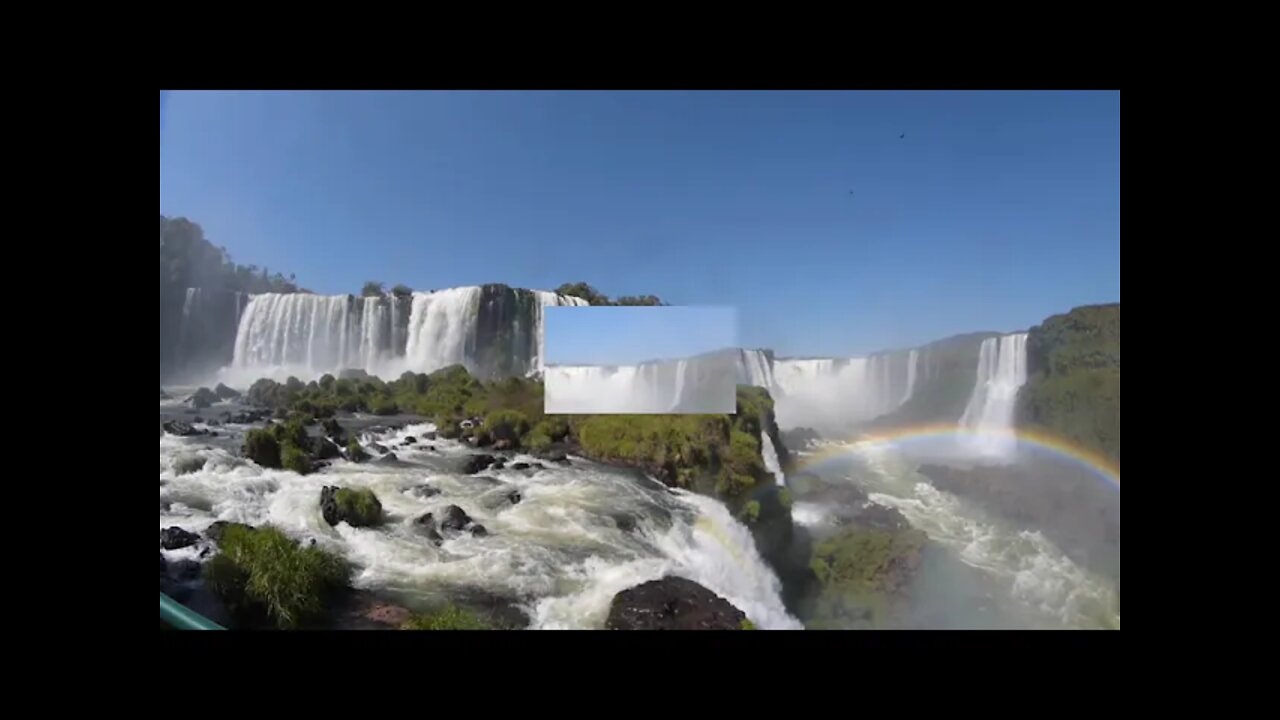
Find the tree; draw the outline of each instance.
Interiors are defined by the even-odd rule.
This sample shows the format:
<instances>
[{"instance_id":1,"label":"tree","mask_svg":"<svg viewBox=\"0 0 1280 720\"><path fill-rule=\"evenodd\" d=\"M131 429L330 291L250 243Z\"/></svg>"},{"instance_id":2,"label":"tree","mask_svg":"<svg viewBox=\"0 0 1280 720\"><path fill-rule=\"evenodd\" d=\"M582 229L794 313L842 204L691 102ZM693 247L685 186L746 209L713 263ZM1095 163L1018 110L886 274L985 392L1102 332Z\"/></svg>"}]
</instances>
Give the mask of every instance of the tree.
<instances>
[{"instance_id":1,"label":"tree","mask_svg":"<svg viewBox=\"0 0 1280 720\"><path fill-rule=\"evenodd\" d=\"M408 297L413 293L412 289L403 284L397 284L392 288L391 293L397 297Z\"/></svg>"},{"instance_id":2,"label":"tree","mask_svg":"<svg viewBox=\"0 0 1280 720\"><path fill-rule=\"evenodd\" d=\"M384 295L384 284L381 282L371 280L364 283L361 293L363 297L378 297Z\"/></svg>"}]
</instances>

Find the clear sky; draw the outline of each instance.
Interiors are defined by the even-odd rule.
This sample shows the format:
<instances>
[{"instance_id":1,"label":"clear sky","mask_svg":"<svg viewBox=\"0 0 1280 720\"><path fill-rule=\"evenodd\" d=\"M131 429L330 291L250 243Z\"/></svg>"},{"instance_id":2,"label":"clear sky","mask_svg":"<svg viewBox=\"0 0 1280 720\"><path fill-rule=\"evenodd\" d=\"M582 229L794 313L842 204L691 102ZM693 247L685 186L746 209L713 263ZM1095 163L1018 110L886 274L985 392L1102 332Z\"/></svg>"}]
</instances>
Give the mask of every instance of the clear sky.
<instances>
[{"instance_id":1,"label":"clear sky","mask_svg":"<svg viewBox=\"0 0 1280 720\"><path fill-rule=\"evenodd\" d=\"M636 364L644 361L688 357L721 349L739 347L737 309L730 306L674 306L666 307L548 307L544 315L545 337L544 351L547 364L614 365Z\"/></svg>"},{"instance_id":2,"label":"clear sky","mask_svg":"<svg viewBox=\"0 0 1280 720\"><path fill-rule=\"evenodd\" d=\"M963 331L1021 329L1074 306L1120 299L1120 100L1116 92L399 92L172 93L161 98L160 213L189 217L239 262L296 274L301 285L322 293L356 292L369 278L423 289L496 282L542 289L584 280L608 295L656 294L670 303L737 306L743 345L774 348L780 355L850 355L914 345Z\"/></svg>"}]
</instances>

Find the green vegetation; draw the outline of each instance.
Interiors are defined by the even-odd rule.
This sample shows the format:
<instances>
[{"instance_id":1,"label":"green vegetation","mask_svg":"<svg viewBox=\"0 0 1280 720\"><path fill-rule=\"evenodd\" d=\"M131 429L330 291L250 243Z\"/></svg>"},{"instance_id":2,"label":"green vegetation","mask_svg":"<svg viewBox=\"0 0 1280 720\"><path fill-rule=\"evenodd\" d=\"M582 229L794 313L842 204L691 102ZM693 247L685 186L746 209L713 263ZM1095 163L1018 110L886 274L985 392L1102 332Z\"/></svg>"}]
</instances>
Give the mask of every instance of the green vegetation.
<instances>
[{"instance_id":1,"label":"green vegetation","mask_svg":"<svg viewBox=\"0 0 1280 720\"><path fill-rule=\"evenodd\" d=\"M495 627L478 615L456 606L451 605L434 612L414 615L400 627L406 630L491 630Z\"/></svg>"},{"instance_id":2,"label":"green vegetation","mask_svg":"<svg viewBox=\"0 0 1280 720\"><path fill-rule=\"evenodd\" d=\"M279 628L290 629L321 619L328 599L347 585L350 573L349 565L338 556L315 547L301 547L279 530L271 527L255 528L233 524L227 526L218 542L221 551L204 568L205 578L211 588L222 597L237 615L255 614L264 615Z\"/></svg>"},{"instance_id":3,"label":"green vegetation","mask_svg":"<svg viewBox=\"0 0 1280 720\"><path fill-rule=\"evenodd\" d=\"M272 430L268 429L250 429L246 435L242 450L244 456L264 468L281 468L281 451L280 446Z\"/></svg>"},{"instance_id":4,"label":"green vegetation","mask_svg":"<svg viewBox=\"0 0 1280 720\"><path fill-rule=\"evenodd\" d=\"M623 296L613 301L585 282L566 283L555 289L558 294L578 297L588 301L591 306L607 306L611 305L626 306L656 306L663 305L662 301L654 295L638 296Z\"/></svg>"},{"instance_id":5,"label":"green vegetation","mask_svg":"<svg viewBox=\"0 0 1280 720\"><path fill-rule=\"evenodd\" d=\"M403 284L396 284L391 291L392 295L398 298L408 297L412 295L412 289Z\"/></svg>"},{"instance_id":6,"label":"green vegetation","mask_svg":"<svg viewBox=\"0 0 1280 720\"><path fill-rule=\"evenodd\" d=\"M383 416L394 415L398 413L399 409L395 401L388 397L384 396L375 396L369 404L369 411L376 415Z\"/></svg>"},{"instance_id":7,"label":"green vegetation","mask_svg":"<svg viewBox=\"0 0 1280 720\"><path fill-rule=\"evenodd\" d=\"M745 618L740 622L740 630L758 630L757 626L749 619Z\"/></svg>"},{"instance_id":8,"label":"green vegetation","mask_svg":"<svg viewBox=\"0 0 1280 720\"><path fill-rule=\"evenodd\" d=\"M384 285L382 282L374 281L366 281L362 287L361 292L361 297L380 297L385 294Z\"/></svg>"},{"instance_id":9,"label":"green vegetation","mask_svg":"<svg viewBox=\"0 0 1280 720\"><path fill-rule=\"evenodd\" d=\"M1017 398L1019 425L1041 429L1107 456L1119 465L1120 459L1120 304L1078 307L1067 313L1050 317L1030 331L1027 342L1028 379Z\"/></svg>"},{"instance_id":10,"label":"green vegetation","mask_svg":"<svg viewBox=\"0 0 1280 720\"><path fill-rule=\"evenodd\" d=\"M348 488L338 488L333 497L340 517L353 527L370 527L380 525L383 519L383 510L380 502L372 490L365 488L354 489Z\"/></svg>"},{"instance_id":11,"label":"green vegetation","mask_svg":"<svg viewBox=\"0 0 1280 720\"><path fill-rule=\"evenodd\" d=\"M810 614L812 627L886 627L893 622L895 614L894 601L905 595L918 565L927 538L923 532L911 528L895 531L867 528L850 528L818 544L813 551L810 567L820 584L820 590Z\"/></svg>"},{"instance_id":12,"label":"green vegetation","mask_svg":"<svg viewBox=\"0 0 1280 720\"><path fill-rule=\"evenodd\" d=\"M310 473L313 469L311 461L306 452L290 441L286 441L280 446L281 464L284 469L291 470L299 474L304 475Z\"/></svg>"},{"instance_id":13,"label":"green vegetation","mask_svg":"<svg viewBox=\"0 0 1280 720\"><path fill-rule=\"evenodd\" d=\"M778 491L778 499L783 508L790 510L794 504L794 500L791 492L788 488L783 488Z\"/></svg>"},{"instance_id":14,"label":"green vegetation","mask_svg":"<svg viewBox=\"0 0 1280 720\"><path fill-rule=\"evenodd\" d=\"M517 410L496 410L489 413L484 420L484 426L490 436L495 440L508 440L514 442L519 442L520 438L528 433L531 426L527 417L521 412Z\"/></svg>"},{"instance_id":15,"label":"green vegetation","mask_svg":"<svg viewBox=\"0 0 1280 720\"><path fill-rule=\"evenodd\" d=\"M761 506L759 501L751 500L744 505L740 515L747 524L754 524L759 518Z\"/></svg>"},{"instance_id":16,"label":"green vegetation","mask_svg":"<svg viewBox=\"0 0 1280 720\"><path fill-rule=\"evenodd\" d=\"M371 457L363 449L356 437L352 436L349 440L347 446L347 459L353 462L360 462Z\"/></svg>"}]
</instances>

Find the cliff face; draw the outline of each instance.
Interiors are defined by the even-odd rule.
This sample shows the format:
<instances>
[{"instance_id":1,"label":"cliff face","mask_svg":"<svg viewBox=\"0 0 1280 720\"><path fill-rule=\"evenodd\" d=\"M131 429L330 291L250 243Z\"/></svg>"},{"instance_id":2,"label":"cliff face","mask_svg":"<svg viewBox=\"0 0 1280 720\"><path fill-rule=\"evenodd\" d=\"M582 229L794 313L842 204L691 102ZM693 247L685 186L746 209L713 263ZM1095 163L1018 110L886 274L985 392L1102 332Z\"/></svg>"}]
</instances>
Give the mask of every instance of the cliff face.
<instances>
[{"instance_id":1,"label":"cliff face","mask_svg":"<svg viewBox=\"0 0 1280 720\"><path fill-rule=\"evenodd\" d=\"M1027 343L1028 380L1017 396L1017 424L1022 427L1041 428L1105 455L1120 464L1120 304L1077 307L1067 313L1050 317L1030 331Z\"/></svg>"},{"instance_id":2,"label":"cliff face","mask_svg":"<svg viewBox=\"0 0 1280 720\"><path fill-rule=\"evenodd\" d=\"M867 424L868 428L904 426L925 423L948 423L957 421L963 413L974 388L980 348L983 341L998 334L990 332L979 332L954 336L933 342L918 349L920 355L915 388L910 398L898 409Z\"/></svg>"}]
</instances>

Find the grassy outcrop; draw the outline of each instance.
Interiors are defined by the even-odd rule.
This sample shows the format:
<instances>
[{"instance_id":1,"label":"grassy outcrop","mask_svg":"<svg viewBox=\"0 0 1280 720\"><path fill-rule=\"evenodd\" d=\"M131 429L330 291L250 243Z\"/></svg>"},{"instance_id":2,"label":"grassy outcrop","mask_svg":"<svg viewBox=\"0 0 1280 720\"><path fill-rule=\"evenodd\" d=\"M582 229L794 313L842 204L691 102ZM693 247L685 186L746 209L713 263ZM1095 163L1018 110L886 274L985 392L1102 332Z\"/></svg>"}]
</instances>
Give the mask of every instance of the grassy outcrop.
<instances>
[{"instance_id":1,"label":"grassy outcrop","mask_svg":"<svg viewBox=\"0 0 1280 720\"><path fill-rule=\"evenodd\" d=\"M1067 313L1053 316L1030 330L1027 342L1028 379L1017 397L1017 419L1019 426L1042 429L1102 454L1120 464L1120 304L1077 307Z\"/></svg>"},{"instance_id":2,"label":"grassy outcrop","mask_svg":"<svg viewBox=\"0 0 1280 720\"><path fill-rule=\"evenodd\" d=\"M920 561L927 538L923 532L908 527L899 529L851 527L818 543L814 548L810 566L819 584L819 591L807 613L809 628L881 628L891 626Z\"/></svg>"},{"instance_id":3,"label":"grassy outcrop","mask_svg":"<svg viewBox=\"0 0 1280 720\"><path fill-rule=\"evenodd\" d=\"M330 599L347 587L351 568L342 558L313 546L303 547L277 529L269 527L257 528L232 524L224 528L217 542L220 552L206 564L203 570L206 582L224 600L235 615L253 625L266 622L285 630L306 626L323 621Z\"/></svg>"}]
</instances>

